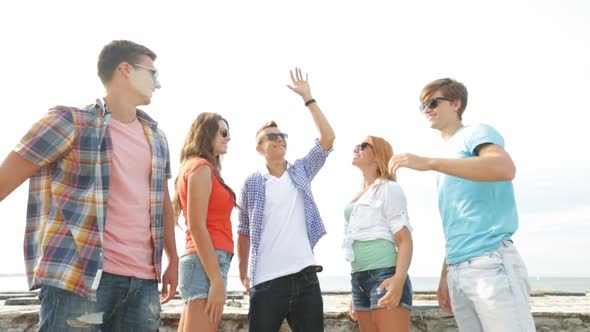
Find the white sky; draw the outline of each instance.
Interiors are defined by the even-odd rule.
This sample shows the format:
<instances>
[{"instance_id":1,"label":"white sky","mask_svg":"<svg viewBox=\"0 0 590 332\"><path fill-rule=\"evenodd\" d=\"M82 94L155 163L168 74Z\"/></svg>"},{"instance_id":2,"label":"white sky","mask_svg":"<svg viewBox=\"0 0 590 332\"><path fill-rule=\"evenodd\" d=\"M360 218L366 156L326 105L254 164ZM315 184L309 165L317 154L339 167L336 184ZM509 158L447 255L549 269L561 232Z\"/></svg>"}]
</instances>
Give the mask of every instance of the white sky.
<instances>
[{"instance_id":1,"label":"white sky","mask_svg":"<svg viewBox=\"0 0 590 332\"><path fill-rule=\"evenodd\" d=\"M418 110L418 94L425 84L440 77L453 77L465 83L471 93L463 123L488 123L501 131L518 169L515 184L520 214L520 227L514 239L526 261L531 276L590 276L590 223L590 159L587 155L589 108L587 99L590 73L590 3L586 1L361 1L278 1L168 2L160 1L36 1L0 3L1 65L0 95L4 116L0 124L0 159L5 156L38 118L57 104L82 106L105 94L96 73L96 59L103 45L114 39L128 39L146 45L158 54L157 64L163 88L155 93L151 106L143 108L155 118L168 136L174 174L177 170L179 150L190 124L201 111L218 112L229 120L232 137L229 153L224 160L223 177L237 191L246 175L255 170L261 160L254 149L254 132L264 122L273 118L290 137L288 159L292 160L305 154L317 136L312 120L300 98L284 86L289 83L288 69L298 65L308 73L313 94L336 131L337 138L332 155L314 183L315 196L329 233L316 248L316 255L328 275L346 275L348 268L340 249L344 205L360 187L360 173L350 165L352 147L368 134L386 137L397 151L434 156L441 141L437 133L429 128ZM436 205L435 174L402 170L398 177L407 194L414 232L415 249L410 274L417 276L438 276L444 255L444 239ZM24 235L27 188L26 183L0 204L0 273L23 272L22 241ZM179 252L184 248L183 234L177 228ZM233 261L231 273L237 274L237 260Z\"/></svg>"}]
</instances>

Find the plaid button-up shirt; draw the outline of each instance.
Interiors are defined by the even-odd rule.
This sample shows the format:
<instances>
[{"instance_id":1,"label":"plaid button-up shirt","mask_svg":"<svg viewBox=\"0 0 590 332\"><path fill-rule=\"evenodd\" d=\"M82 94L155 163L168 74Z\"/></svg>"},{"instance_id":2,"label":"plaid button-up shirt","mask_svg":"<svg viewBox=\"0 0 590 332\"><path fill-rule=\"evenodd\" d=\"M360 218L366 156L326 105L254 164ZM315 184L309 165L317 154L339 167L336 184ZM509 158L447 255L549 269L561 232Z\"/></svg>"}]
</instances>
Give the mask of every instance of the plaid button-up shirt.
<instances>
[{"instance_id":1,"label":"plaid button-up shirt","mask_svg":"<svg viewBox=\"0 0 590 332\"><path fill-rule=\"evenodd\" d=\"M102 272L103 258L103 244L113 147L108 125L111 115L100 99L83 109L59 106L52 109L30 129L15 149L18 154L41 167L37 173L30 178L24 249L26 270L30 290L38 288L43 284L56 287L72 292L96 302L96 293ZM171 176L168 145L164 133L157 127L157 123L144 112L137 110L137 117L142 125L152 152L150 188L150 220L154 251L153 257L159 282L164 238L163 213L164 184Z\"/></svg>"},{"instance_id":2,"label":"plaid button-up shirt","mask_svg":"<svg viewBox=\"0 0 590 332\"><path fill-rule=\"evenodd\" d=\"M263 225L265 202L266 177L260 170L247 177L241 191L239 207L240 206L238 233L250 237L249 267L248 275L253 285L255 281L255 274L258 252ZM304 195L305 218L308 237L312 250L322 236L326 235L326 231L311 191L311 182L323 166L332 149L325 151L316 139L315 145L306 156L288 165L287 171L295 187L302 191Z\"/></svg>"}]
</instances>

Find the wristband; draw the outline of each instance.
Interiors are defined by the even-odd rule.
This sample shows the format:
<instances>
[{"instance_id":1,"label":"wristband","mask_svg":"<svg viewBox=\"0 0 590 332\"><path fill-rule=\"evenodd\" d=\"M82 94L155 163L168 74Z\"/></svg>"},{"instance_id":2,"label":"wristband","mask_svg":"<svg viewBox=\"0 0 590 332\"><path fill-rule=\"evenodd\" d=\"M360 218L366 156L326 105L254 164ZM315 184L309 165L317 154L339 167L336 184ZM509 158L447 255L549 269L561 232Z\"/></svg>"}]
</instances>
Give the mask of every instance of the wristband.
<instances>
[{"instance_id":1,"label":"wristband","mask_svg":"<svg viewBox=\"0 0 590 332\"><path fill-rule=\"evenodd\" d=\"M311 104L316 102L316 100L312 98L312 99L309 100L305 102L305 106L307 106L311 105Z\"/></svg>"}]
</instances>

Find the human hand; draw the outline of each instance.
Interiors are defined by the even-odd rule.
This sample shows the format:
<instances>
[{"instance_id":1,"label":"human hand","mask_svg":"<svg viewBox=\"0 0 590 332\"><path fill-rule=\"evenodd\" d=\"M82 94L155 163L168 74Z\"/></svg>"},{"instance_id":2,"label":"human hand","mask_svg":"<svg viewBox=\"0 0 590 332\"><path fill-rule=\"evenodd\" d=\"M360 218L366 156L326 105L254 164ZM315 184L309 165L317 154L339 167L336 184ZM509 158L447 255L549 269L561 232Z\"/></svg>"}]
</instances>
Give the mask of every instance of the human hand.
<instances>
[{"instance_id":1,"label":"human hand","mask_svg":"<svg viewBox=\"0 0 590 332\"><path fill-rule=\"evenodd\" d=\"M380 291L387 290L384 296L381 297L378 302L379 305L388 309L391 309L399 305L403 289L403 282L397 279L393 276L383 281L378 288Z\"/></svg>"},{"instance_id":2,"label":"human hand","mask_svg":"<svg viewBox=\"0 0 590 332\"><path fill-rule=\"evenodd\" d=\"M205 309L205 313L209 318L210 323L213 324L221 320L225 303L225 297L224 284L222 280L220 280L215 282L211 282L206 305Z\"/></svg>"},{"instance_id":3,"label":"human hand","mask_svg":"<svg viewBox=\"0 0 590 332\"><path fill-rule=\"evenodd\" d=\"M437 290L437 296L439 307L445 312L450 313L448 314L453 314L450 297L448 286L446 279L447 278L441 278L438 289Z\"/></svg>"},{"instance_id":4,"label":"human hand","mask_svg":"<svg viewBox=\"0 0 590 332\"><path fill-rule=\"evenodd\" d=\"M163 275L162 280L162 285L161 296L160 301L162 305L170 301L176 295L176 291L178 283L178 264L176 260L176 263L169 263Z\"/></svg>"},{"instance_id":5,"label":"human hand","mask_svg":"<svg viewBox=\"0 0 590 332\"><path fill-rule=\"evenodd\" d=\"M250 292L251 287L250 286L250 280L248 276L244 276L240 278L243 286L245 287L247 293L249 294Z\"/></svg>"},{"instance_id":6,"label":"human hand","mask_svg":"<svg viewBox=\"0 0 590 332\"><path fill-rule=\"evenodd\" d=\"M295 68L295 76L292 69L290 71L290 75L293 85L287 85L287 87L302 97L304 101L308 101L308 100L312 99L310 88L308 81L308 75L306 74L304 79L300 68Z\"/></svg>"},{"instance_id":7,"label":"human hand","mask_svg":"<svg viewBox=\"0 0 590 332\"><path fill-rule=\"evenodd\" d=\"M399 154L392 156L388 163L388 167L390 174L395 174L399 168L404 167L420 171L425 171L430 170L430 159L428 158L406 153L402 154Z\"/></svg>"}]
</instances>

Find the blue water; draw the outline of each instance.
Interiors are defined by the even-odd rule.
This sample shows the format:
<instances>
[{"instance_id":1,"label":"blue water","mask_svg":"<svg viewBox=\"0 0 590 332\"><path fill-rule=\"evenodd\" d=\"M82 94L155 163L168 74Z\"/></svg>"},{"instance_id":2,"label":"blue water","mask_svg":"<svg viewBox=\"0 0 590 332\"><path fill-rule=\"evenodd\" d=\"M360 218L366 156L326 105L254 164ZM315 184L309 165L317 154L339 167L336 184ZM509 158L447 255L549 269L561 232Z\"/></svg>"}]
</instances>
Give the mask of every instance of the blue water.
<instances>
[{"instance_id":1,"label":"blue water","mask_svg":"<svg viewBox=\"0 0 590 332\"><path fill-rule=\"evenodd\" d=\"M590 278L574 278L537 277L533 278L529 278L532 291L555 292L586 292L590 293ZM318 274L322 291L327 292L346 292L350 291L350 282L348 277L344 276L332 276L324 275ZM0 291L27 291L27 286L25 275L0 275ZM411 277L413 288L416 291L436 291L439 281L439 277ZM230 276L228 279L228 291L242 291L243 288L237 276Z\"/></svg>"}]
</instances>

